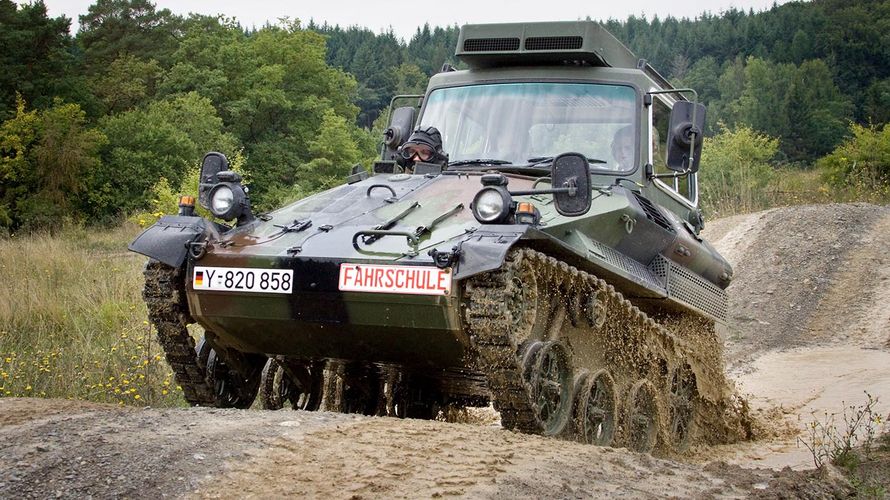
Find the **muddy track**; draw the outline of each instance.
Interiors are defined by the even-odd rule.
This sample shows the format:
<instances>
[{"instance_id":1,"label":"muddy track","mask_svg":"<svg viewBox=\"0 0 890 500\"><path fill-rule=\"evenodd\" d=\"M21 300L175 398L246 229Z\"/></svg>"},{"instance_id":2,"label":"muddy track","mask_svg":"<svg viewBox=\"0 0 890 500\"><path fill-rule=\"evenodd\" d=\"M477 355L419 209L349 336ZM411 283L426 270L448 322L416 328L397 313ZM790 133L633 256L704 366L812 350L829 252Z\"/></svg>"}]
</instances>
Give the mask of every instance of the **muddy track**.
<instances>
[{"instance_id":1,"label":"muddy track","mask_svg":"<svg viewBox=\"0 0 890 500\"><path fill-rule=\"evenodd\" d=\"M326 412L225 410L201 408L164 410L118 408L113 406L54 400L0 399L0 498L153 498L171 497L232 498L308 497L315 498L410 498L456 496L474 498L585 498L611 496L663 498L666 490L679 497L710 496L741 499L774 485L786 494L795 491L780 483L791 478L793 484L806 485L813 475L744 469L718 464L705 467L658 459L653 456L506 431L495 426L359 416ZM813 481L814 498L824 498L835 490Z\"/></svg>"},{"instance_id":2,"label":"muddy track","mask_svg":"<svg viewBox=\"0 0 890 500\"><path fill-rule=\"evenodd\" d=\"M722 355L712 322L690 314L664 318L664 325L644 313L603 280L531 249L519 249L511 252L503 269L473 278L466 286L467 307L465 314L481 372L485 372L504 427L528 433L559 434L576 437L584 421L576 414L566 429L540 421L540 405L534 400L542 398L529 383L530 353L556 341L567 348L577 381L584 380L596 373L607 380L611 390L608 419L617 420L616 445L648 450L658 440L663 451L685 449L696 438L694 425L709 430L700 434L709 442L725 443L741 439L744 415L735 413L729 385L724 377ZM658 421L651 437L643 435L648 431L631 424L641 414ZM654 397L656 407L649 409L638 407ZM651 445L640 443L651 438Z\"/></svg>"},{"instance_id":3,"label":"muddy track","mask_svg":"<svg viewBox=\"0 0 890 500\"><path fill-rule=\"evenodd\" d=\"M205 378L205 367L201 366L195 348L195 343L186 326L193 322L189 315L184 286L183 269L171 267L156 261L151 260L146 263L144 271L145 281L143 296L149 312L149 319L154 326L167 361L173 370L176 382L181 387L186 401L193 405L210 406L215 402L214 390Z\"/></svg>"}]
</instances>

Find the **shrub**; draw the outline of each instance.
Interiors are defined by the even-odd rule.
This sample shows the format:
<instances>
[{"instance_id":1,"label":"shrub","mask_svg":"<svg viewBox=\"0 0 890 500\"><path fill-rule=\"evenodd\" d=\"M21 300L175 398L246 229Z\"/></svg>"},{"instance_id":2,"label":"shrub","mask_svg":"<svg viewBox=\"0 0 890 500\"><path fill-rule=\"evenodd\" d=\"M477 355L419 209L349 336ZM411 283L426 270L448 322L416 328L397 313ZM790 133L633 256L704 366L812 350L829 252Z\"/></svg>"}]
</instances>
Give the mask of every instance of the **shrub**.
<instances>
[{"instance_id":1,"label":"shrub","mask_svg":"<svg viewBox=\"0 0 890 500\"><path fill-rule=\"evenodd\" d=\"M779 144L778 140L757 132L744 125L729 129L720 124L721 130L715 137L705 138L701 160L702 167L700 173L702 206L711 216L723 216L762 209L770 205L771 198L767 192L776 174L769 162L777 153Z\"/></svg>"},{"instance_id":2,"label":"shrub","mask_svg":"<svg viewBox=\"0 0 890 500\"><path fill-rule=\"evenodd\" d=\"M867 199L872 197L885 198L890 194L890 127L882 126L863 126L851 123L852 137L838 147L831 153L817 162L817 166L822 172L824 180L831 185L840 188L851 188Z\"/></svg>"}]
</instances>

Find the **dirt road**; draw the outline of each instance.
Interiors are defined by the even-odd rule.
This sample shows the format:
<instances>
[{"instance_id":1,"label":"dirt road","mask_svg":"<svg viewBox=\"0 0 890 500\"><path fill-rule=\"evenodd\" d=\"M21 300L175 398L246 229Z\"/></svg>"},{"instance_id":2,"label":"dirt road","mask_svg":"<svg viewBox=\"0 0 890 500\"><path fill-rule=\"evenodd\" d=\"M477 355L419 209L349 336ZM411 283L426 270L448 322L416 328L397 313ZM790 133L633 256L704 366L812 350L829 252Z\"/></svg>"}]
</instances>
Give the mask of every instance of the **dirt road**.
<instances>
[{"instance_id":1,"label":"dirt road","mask_svg":"<svg viewBox=\"0 0 890 500\"><path fill-rule=\"evenodd\" d=\"M464 424L287 411L272 412L198 409L129 409L60 400L0 399L0 497L128 497L191 496L214 498L288 496L350 498L446 496L580 498L605 496L660 497L824 497L843 493L836 478L819 478L814 471L771 470L789 465L801 470L812 463L806 450L796 446L796 434L813 418L810 413L837 412L846 404L862 404L865 390L881 399L878 410L887 415L890 404L890 208L867 205L830 205L780 209L715 221L705 234L734 264L737 278L731 288L731 319L724 331L728 370L763 422L757 442L694 449L686 456L666 460L617 449L593 447L504 431L483 411L477 423Z\"/></svg>"}]
</instances>

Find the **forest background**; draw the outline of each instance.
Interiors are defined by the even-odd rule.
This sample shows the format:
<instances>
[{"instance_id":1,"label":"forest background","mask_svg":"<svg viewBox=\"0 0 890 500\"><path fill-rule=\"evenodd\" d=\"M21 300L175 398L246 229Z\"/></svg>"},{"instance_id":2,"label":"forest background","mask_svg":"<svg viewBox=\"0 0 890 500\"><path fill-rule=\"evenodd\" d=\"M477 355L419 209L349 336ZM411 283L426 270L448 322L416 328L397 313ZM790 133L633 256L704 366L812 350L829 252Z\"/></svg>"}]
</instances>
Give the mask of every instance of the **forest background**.
<instances>
[{"instance_id":1,"label":"forest background","mask_svg":"<svg viewBox=\"0 0 890 500\"><path fill-rule=\"evenodd\" d=\"M43 3L0 2L0 235L57 229L69 223L117 223L129 217L145 224L172 205L176 193L195 190L197 165L205 151L223 151L249 177L252 201L261 211L340 183L355 163L368 164L376 154L386 109L393 94L422 93L429 78L447 62L462 67L453 56L459 27L422 26L407 42L388 32L287 20L258 29L246 29L233 19L202 15L178 16L145 0L98 0L80 19L81 30L72 35L67 17L50 18ZM689 19L632 17L605 22L606 27L640 57L644 57L676 85L694 87L708 108L708 127L702 167L702 202L708 216L752 210L773 204L844 199L887 201L890 188L890 41L890 2L871 0L820 0L788 3L763 12L733 10Z\"/></svg>"}]
</instances>

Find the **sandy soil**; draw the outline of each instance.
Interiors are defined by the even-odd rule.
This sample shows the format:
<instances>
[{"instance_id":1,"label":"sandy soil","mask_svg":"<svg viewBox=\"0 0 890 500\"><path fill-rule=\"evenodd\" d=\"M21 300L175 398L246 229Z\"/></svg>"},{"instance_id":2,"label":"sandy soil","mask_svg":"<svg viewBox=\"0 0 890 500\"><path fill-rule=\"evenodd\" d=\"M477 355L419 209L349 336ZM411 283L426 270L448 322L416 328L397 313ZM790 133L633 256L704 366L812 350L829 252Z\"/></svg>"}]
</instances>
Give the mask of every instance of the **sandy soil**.
<instances>
[{"instance_id":1,"label":"sandy soil","mask_svg":"<svg viewBox=\"0 0 890 500\"><path fill-rule=\"evenodd\" d=\"M711 222L705 234L734 264L736 279L731 288L731 320L723 330L729 372L760 418L758 441L690 450L687 456L667 460L616 449L593 447L504 431L495 423L462 424L287 411L272 412L200 409L129 409L72 401L0 398L0 498L193 496L207 498L306 496L345 498L466 496L473 497L589 498L605 496L739 498L823 498L847 494L843 482L832 469L819 476L806 450L796 445L796 436L815 416L865 402L864 390L880 398L879 411L890 413L890 254L885 253L890 233L890 208L857 204L785 208Z\"/></svg>"}]
</instances>

